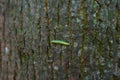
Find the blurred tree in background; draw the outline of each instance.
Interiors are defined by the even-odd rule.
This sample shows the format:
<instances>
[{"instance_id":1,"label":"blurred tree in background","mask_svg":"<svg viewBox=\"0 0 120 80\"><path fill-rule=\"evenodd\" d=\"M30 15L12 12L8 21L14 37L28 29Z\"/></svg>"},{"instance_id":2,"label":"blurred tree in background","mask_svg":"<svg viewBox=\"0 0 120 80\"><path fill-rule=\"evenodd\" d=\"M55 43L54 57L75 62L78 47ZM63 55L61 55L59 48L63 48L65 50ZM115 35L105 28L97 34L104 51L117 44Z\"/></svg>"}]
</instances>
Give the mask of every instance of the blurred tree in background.
<instances>
[{"instance_id":1,"label":"blurred tree in background","mask_svg":"<svg viewBox=\"0 0 120 80\"><path fill-rule=\"evenodd\" d=\"M0 0L0 80L119 80L120 78L120 0Z\"/></svg>"}]
</instances>

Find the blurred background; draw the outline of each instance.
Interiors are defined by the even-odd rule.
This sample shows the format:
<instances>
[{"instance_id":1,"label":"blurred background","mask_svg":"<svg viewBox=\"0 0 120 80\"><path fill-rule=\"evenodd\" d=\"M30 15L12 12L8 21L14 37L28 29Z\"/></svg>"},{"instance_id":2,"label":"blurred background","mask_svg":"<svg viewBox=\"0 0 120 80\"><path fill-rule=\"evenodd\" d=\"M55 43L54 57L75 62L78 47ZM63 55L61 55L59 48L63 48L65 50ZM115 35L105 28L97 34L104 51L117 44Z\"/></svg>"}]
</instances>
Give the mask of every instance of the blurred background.
<instances>
[{"instance_id":1,"label":"blurred background","mask_svg":"<svg viewBox=\"0 0 120 80\"><path fill-rule=\"evenodd\" d=\"M0 0L0 80L120 80L120 0ZM50 42L53 40L60 40L68 42L71 45L55 44Z\"/></svg>"}]
</instances>

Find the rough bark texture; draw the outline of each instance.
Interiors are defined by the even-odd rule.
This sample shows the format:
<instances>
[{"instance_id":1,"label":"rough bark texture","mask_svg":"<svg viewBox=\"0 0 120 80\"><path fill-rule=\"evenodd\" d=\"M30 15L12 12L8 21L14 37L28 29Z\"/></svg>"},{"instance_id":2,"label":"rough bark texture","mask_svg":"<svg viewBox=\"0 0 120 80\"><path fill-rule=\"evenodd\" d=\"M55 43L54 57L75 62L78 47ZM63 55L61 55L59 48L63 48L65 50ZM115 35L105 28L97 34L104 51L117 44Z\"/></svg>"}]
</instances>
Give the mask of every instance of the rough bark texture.
<instances>
[{"instance_id":1,"label":"rough bark texture","mask_svg":"<svg viewBox=\"0 0 120 80\"><path fill-rule=\"evenodd\" d=\"M120 78L120 0L0 0L0 80L119 80ZM53 40L63 40L71 44L68 46L57 44L50 43Z\"/></svg>"}]
</instances>

